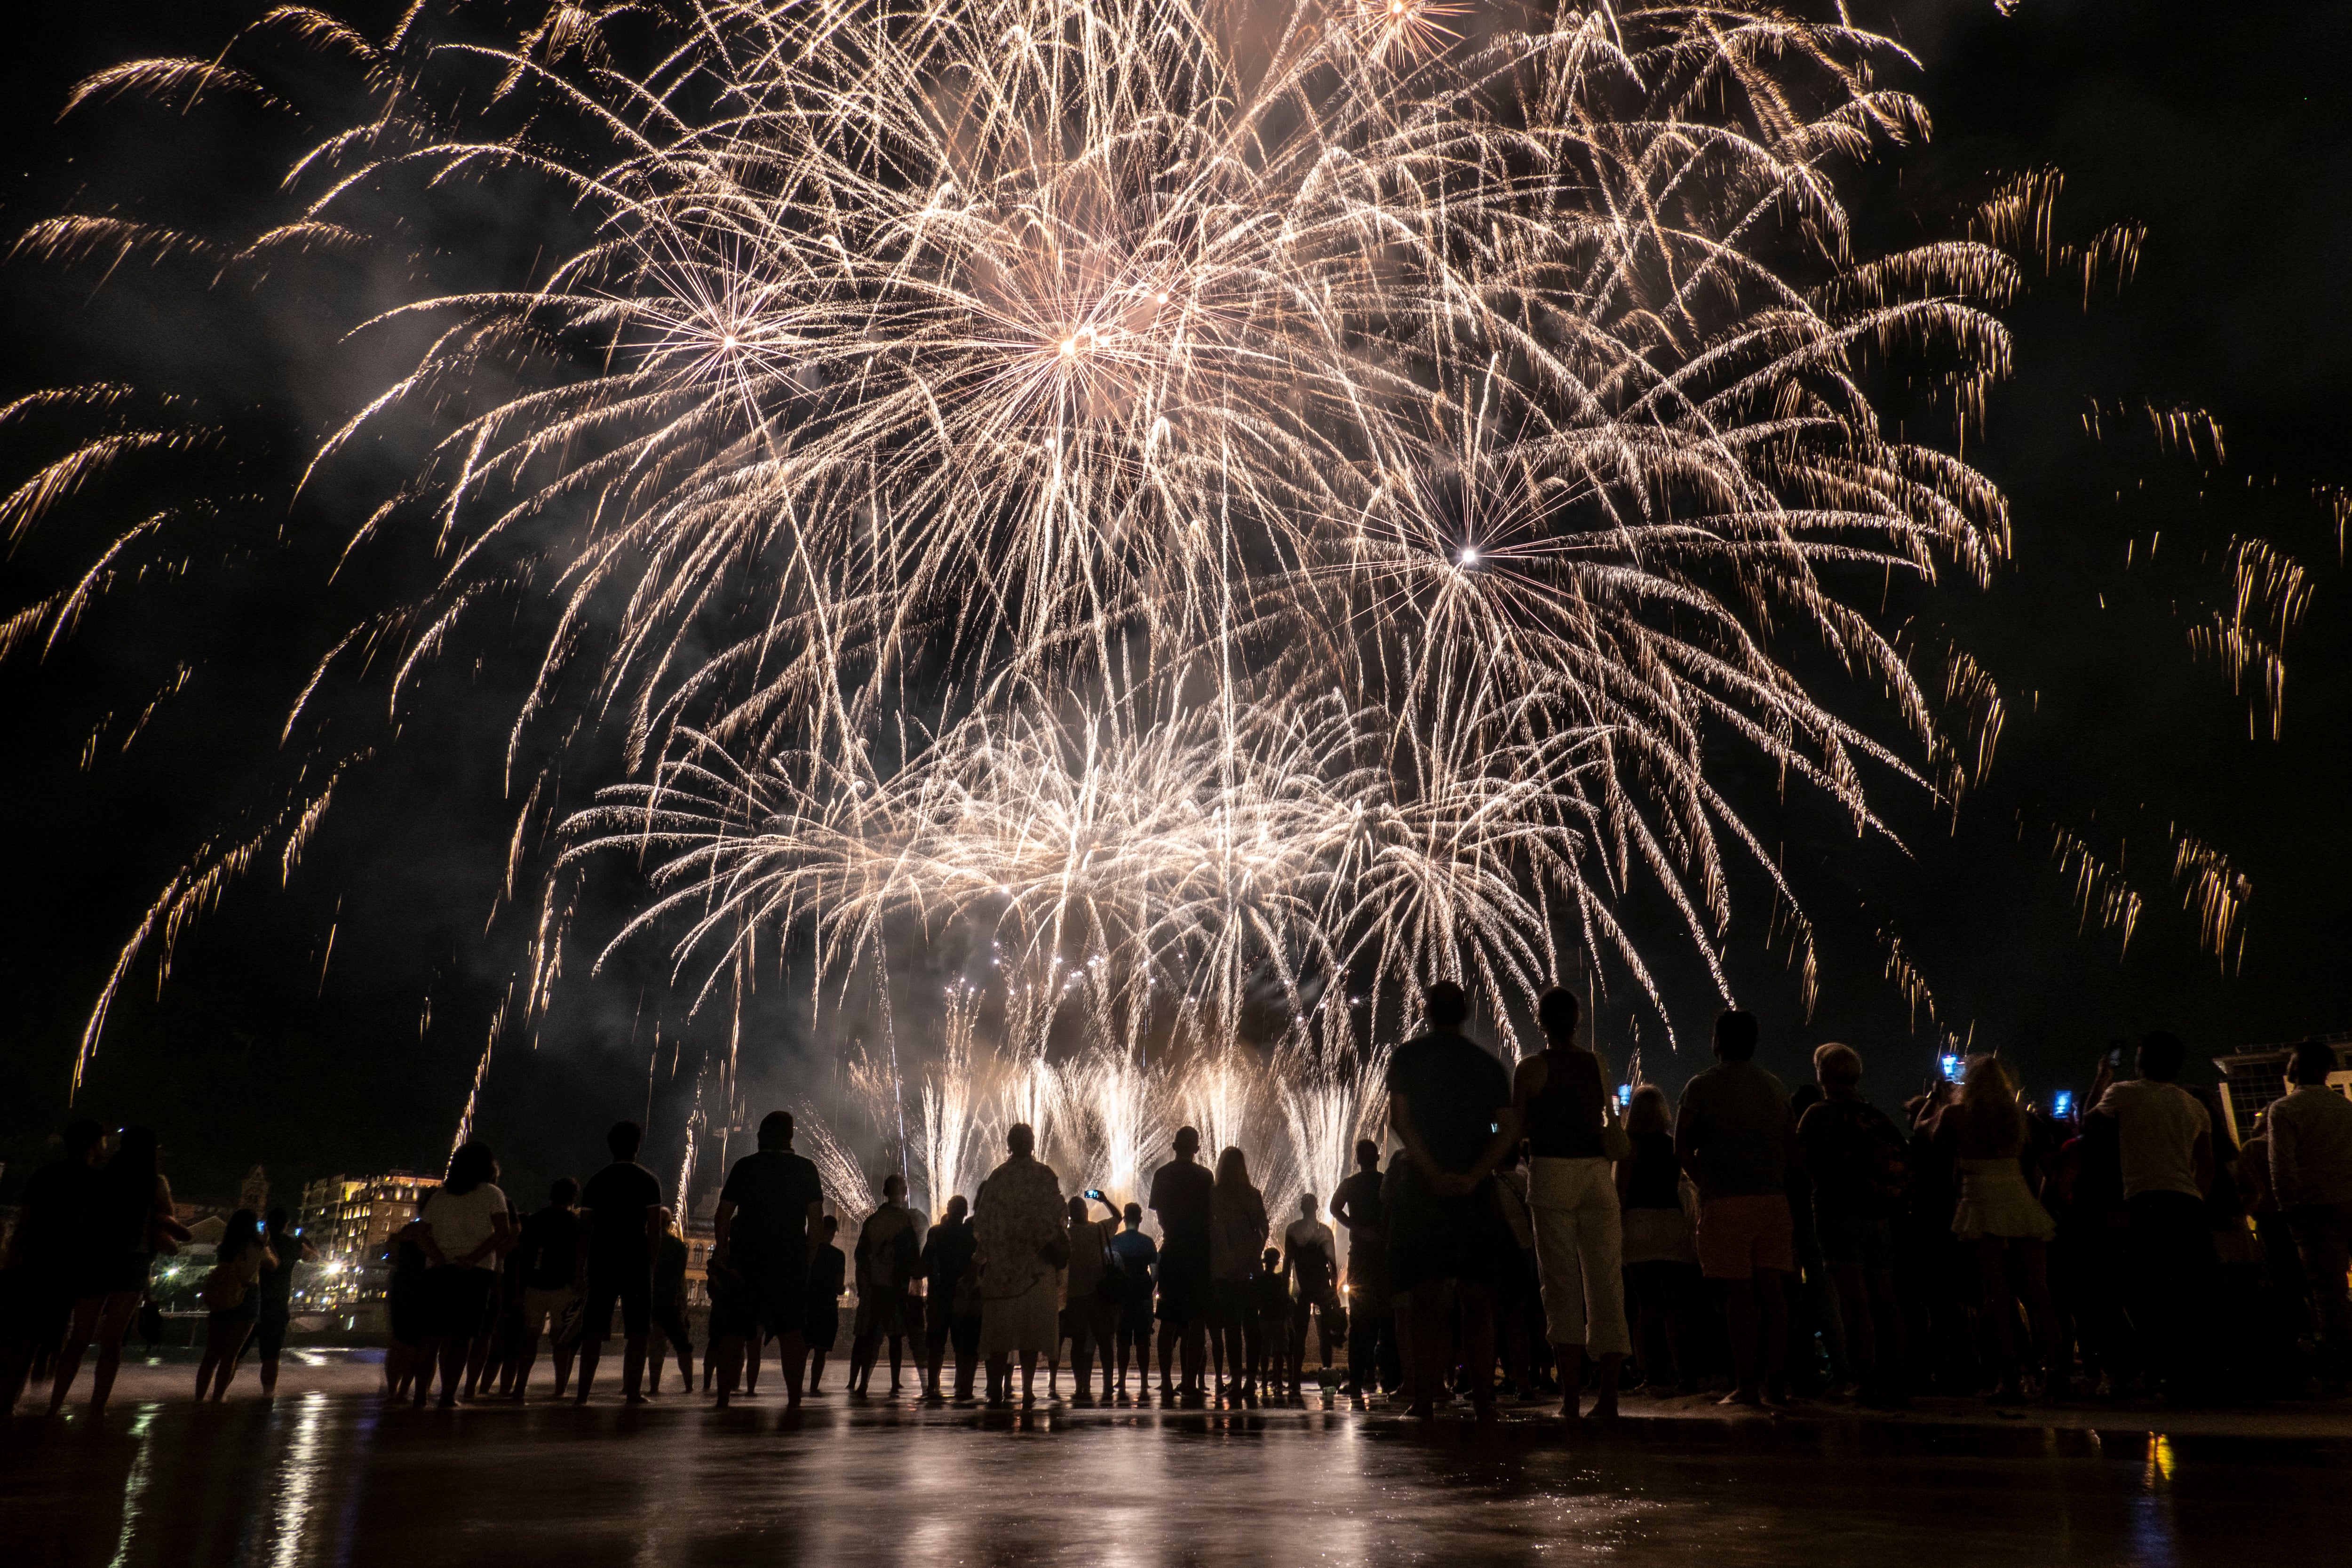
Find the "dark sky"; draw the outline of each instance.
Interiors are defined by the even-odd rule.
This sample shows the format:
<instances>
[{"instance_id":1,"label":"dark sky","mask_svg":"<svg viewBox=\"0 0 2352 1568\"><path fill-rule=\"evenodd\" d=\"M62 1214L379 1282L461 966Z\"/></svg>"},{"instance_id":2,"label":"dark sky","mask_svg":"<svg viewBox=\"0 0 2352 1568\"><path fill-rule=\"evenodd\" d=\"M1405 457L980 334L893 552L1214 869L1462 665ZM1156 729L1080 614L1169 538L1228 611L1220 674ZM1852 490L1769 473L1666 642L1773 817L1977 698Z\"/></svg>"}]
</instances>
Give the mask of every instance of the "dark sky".
<instances>
[{"instance_id":1,"label":"dark sky","mask_svg":"<svg viewBox=\"0 0 2352 1568\"><path fill-rule=\"evenodd\" d=\"M2352 134L2338 76L2352 49L2352 7L2029 0L2006 19L1986 0L1906 0L1877 14L1920 55L1935 138L1855 187L1863 237L1891 246L1940 233L2005 171L2063 168L2062 229L2076 238L2127 218L2148 230L2131 287L2092 304L2046 285L2016 310L2017 374L1997 393L1979 462L2011 497L2017 558L1985 593L1957 583L1908 605L1921 646L1956 639L1990 669L2009 702L1996 769L1954 825L1897 800L1893 816L1912 853L1865 847L1801 805L1767 822L1822 931L1822 1003L1810 1021L1752 900L1734 933L1734 979L1768 1024L1767 1060L1791 1076L1818 1040L1846 1037L1886 1068L1872 1087L1891 1101L1924 1069L1933 1037L1883 977L1877 930L1894 928L1934 988L1941 1024L2013 1055L2033 1089L2083 1083L2108 1037L2171 1026L2206 1053L2352 1026L2346 980L2347 689L2341 545L2326 488L2339 482L2352 330L2340 283L2352 255ZM485 662L439 669L396 749L352 781L302 864L249 875L182 944L166 986L145 966L127 991L80 1100L96 1115L162 1127L184 1192L219 1193L259 1162L283 1184L334 1171L438 1163L510 971L511 944L484 941L511 821L497 756L519 669ZM122 595L52 658L0 663L5 822L14 829L0 980L13 1002L0 1062L0 1194L11 1188L62 1114L81 1021L141 910L192 848L298 765L275 745L289 664L308 668L320 626L349 622L299 539L335 536L361 498L325 494L278 524L226 526L203 592ZM182 4L62 11L0 58L0 229L11 237L53 212L136 205L199 232L231 232L260 210L278 163L277 131L236 114L108 111L55 120L74 79L131 57L212 52L258 4ZM109 280L20 257L0 263L0 395L106 378L243 400L226 442L247 463L283 461L350 374L299 303L231 291L205 300L134 266ZM693 1063L717 1041L642 963L570 987L538 1041L502 1044L480 1116L520 1187L594 1163L604 1121L656 1109L651 1163L672 1170ZM2312 605L2290 642L2284 738L2188 644L2188 628L2226 600L2223 555L2236 537L2267 538L2307 568ZM2167 826L2177 823L2225 851L2253 885L2242 966L2204 955L2170 877ZM2050 846L2062 827L2125 867L2147 907L2130 947L2079 915ZM63 513L0 567L0 613L44 593L119 516ZM2093 405L2208 408L2227 433L2222 464L2167 451L2110 411L2095 442L2082 426ZM1662 948L1685 1039L1703 1038L1706 990ZM54 430L0 431L0 463L12 488ZM825 1075L787 1048L761 1053L779 1095ZM122 735L184 659L192 672L126 752ZM538 216L478 214L488 246L521 243ZM791 1040L792 1004L770 999L772 1038Z\"/></svg>"}]
</instances>

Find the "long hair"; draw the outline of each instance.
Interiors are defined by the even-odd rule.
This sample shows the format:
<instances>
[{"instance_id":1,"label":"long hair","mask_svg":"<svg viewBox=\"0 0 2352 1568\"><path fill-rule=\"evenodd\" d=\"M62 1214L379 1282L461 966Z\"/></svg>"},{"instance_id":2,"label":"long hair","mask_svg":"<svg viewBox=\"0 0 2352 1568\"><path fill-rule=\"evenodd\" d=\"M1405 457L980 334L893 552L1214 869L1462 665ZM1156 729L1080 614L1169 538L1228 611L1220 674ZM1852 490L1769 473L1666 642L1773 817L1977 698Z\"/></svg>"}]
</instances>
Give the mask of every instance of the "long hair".
<instances>
[{"instance_id":1,"label":"long hair","mask_svg":"<svg viewBox=\"0 0 2352 1568\"><path fill-rule=\"evenodd\" d=\"M1969 1142L1979 1148L2006 1152L2021 1148L2027 1134L2027 1121L2010 1072L1996 1056L1988 1055L1972 1058L1966 1066L1958 1104L1963 1131Z\"/></svg>"},{"instance_id":2,"label":"long hair","mask_svg":"<svg viewBox=\"0 0 2352 1568\"><path fill-rule=\"evenodd\" d=\"M1235 1194L1254 1188L1250 1179L1244 1152L1239 1146L1228 1146L1219 1154L1214 1179L1215 1189L1220 1193Z\"/></svg>"},{"instance_id":3,"label":"long hair","mask_svg":"<svg viewBox=\"0 0 2352 1568\"><path fill-rule=\"evenodd\" d=\"M443 1190L453 1195L465 1195L483 1184L495 1182L498 1172L496 1157L490 1146L479 1141L470 1141L455 1151L451 1158Z\"/></svg>"},{"instance_id":4,"label":"long hair","mask_svg":"<svg viewBox=\"0 0 2352 1568\"><path fill-rule=\"evenodd\" d=\"M257 1216L250 1208L239 1208L229 1216L223 1237L216 1249L215 1262L223 1264L233 1263L259 1240Z\"/></svg>"},{"instance_id":5,"label":"long hair","mask_svg":"<svg viewBox=\"0 0 2352 1568\"><path fill-rule=\"evenodd\" d=\"M1664 1090L1655 1084L1645 1083L1635 1089L1624 1115L1624 1127L1629 1134L1664 1134L1670 1131L1671 1121L1667 1100Z\"/></svg>"}]
</instances>

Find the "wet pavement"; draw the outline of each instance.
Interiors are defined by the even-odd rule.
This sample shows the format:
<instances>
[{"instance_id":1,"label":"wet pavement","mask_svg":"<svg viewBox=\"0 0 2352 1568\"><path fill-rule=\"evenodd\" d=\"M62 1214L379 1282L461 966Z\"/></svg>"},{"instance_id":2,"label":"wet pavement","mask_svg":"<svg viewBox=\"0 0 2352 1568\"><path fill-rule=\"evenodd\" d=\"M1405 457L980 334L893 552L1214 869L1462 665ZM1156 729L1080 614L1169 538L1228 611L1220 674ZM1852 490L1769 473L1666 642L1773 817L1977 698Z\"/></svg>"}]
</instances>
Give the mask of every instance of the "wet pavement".
<instances>
[{"instance_id":1,"label":"wet pavement","mask_svg":"<svg viewBox=\"0 0 2352 1568\"><path fill-rule=\"evenodd\" d=\"M1637 1416L1606 1437L1570 1438L1527 1411L1493 1434L1452 1422L1425 1433L1390 1412L1319 1408L1233 1413L1123 1408L1007 1413L826 1399L792 1418L772 1394L724 1413L671 1395L652 1406L489 1405L446 1412L387 1410L365 1393L303 1387L292 1366L279 1399L199 1408L130 1375L105 1420L18 1417L0 1425L0 1561L9 1564L401 1563L1536 1563L1854 1564L2244 1563L2335 1561L2352 1528L2352 1440L2159 1434L2137 1430Z\"/></svg>"}]
</instances>

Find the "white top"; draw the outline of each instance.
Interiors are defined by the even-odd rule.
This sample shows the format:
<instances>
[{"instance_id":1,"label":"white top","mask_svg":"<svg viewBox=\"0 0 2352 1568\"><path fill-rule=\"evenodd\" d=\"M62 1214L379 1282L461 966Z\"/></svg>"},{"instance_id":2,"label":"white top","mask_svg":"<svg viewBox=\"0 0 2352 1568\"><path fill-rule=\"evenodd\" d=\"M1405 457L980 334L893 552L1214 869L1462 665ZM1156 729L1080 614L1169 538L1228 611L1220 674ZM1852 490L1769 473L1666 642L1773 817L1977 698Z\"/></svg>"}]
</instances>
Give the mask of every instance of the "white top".
<instances>
[{"instance_id":1,"label":"white top","mask_svg":"<svg viewBox=\"0 0 2352 1568\"><path fill-rule=\"evenodd\" d=\"M436 1188L426 1199L419 1216L430 1226L435 1242L445 1258L454 1263L495 1234L497 1217L508 1212L508 1198L495 1184L484 1183L465 1194L454 1194L445 1187ZM495 1272L499 1263L494 1251L475 1261L474 1266Z\"/></svg>"},{"instance_id":2,"label":"white top","mask_svg":"<svg viewBox=\"0 0 2352 1568\"><path fill-rule=\"evenodd\" d=\"M2192 1152L2197 1136L2210 1134L2210 1117L2201 1102L2176 1084L2148 1078L2113 1083L2095 1109L2118 1121L2123 1180L2126 1198L2148 1192L2175 1192L2201 1198Z\"/></svg>"},{"instance_id":3,"label":"white top","mask_svg":"<svg viewBox=\"0 0 2352 1568\"><path fill-rule=\"evenodd\" d=\"M2281 1208L2352 1203L2352 1101L2322 1085L2298 1085L2269 1108L2265 1122L2269 1135L2271 1171L2277 1201Z\"/></svg>"}]
</instances>

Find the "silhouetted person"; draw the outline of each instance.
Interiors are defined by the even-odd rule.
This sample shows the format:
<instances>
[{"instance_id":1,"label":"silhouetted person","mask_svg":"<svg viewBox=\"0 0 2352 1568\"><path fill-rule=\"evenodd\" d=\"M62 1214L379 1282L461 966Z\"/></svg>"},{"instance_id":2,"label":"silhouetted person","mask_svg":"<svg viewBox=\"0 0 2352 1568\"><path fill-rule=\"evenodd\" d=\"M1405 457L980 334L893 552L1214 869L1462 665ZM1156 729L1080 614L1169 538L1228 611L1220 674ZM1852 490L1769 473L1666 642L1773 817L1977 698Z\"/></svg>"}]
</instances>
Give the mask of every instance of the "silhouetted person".
<instances>
[{"instance_id":1,"label":"silhouetted person","mask_svg":"<svg viewBox=\"0 0 2352 1568\"><path fill-rule=\"evenodd\" d=\"M1938 1111L1933 1136L1957 1161L1962 1184L1952 1224L1953 1233L1973 1250L1978 1268L1980 1300L2000 1385L1997 1396L2014 1400L2021 1395L2014 1328L2017 1302L2025 1305L2044 1375L2045 1397L2063 1397L2067 1375L2047 1281L2047 1247L2057 1228L2027 1184L2021 1161L2028 1149L2029 1122L2006 1068L1994 1056L1979 1056L1969 1061L1958 1099Z\"/></svg>"},{"instance_id":2,"label":"silhouetted person","mask_svg":"<svg viewBox=\"0 0 2352 1568\"><path fill-rule=\"evenodd\" d=\"M1092 1373L1095 1355L1100 1353L1103 1371L1103 1399L1111 1398L1113 1341L1119 1309L1118 1300L1105 1295L1106 1278L1115 1278L1112 1291L1124 1291L1124 1275L1111 1276L1112 1259L1108 1246L1119 1227L1119 1212L1105 1199L1106 1218L1089 1219L1088 1199L1080 1194L1067 1200L1069 1259L1065 1279L1066 1299L1059 1332L1071 1342L1076 1404L1092 1404Z\"/></svg>"},{"instance_id":3,"label":"silhouetted person","mask_svg":"<svg viewBox=\"0 0 2352 1568\"><path fill-rule=\"evenodd\" d=\"M1398 1047L1388 1072L1391 1129L1403 1146L1406 1161L1387 1197L1389 1220L1388 1271L1392 1289L1409 1294L1413 1353L1409 1368L1410 1414L1425 1419L1433 1415L1436 1392L1451 1365L1449 1309L1459 1301L1469 1392L1479 1421L1495 1420L1493 1287L1515 1243L1491 1185L1492 1173L1520 1135L1509 1075L1496 1058L1460 1034L1471 1013L1466 994L1453 982L1438 982L1424 994L1428 1033Z\"/></svg>"},{"instance_id":4,"label":"silhouetted person","mask_svg":"<svg viewBox=\"0 0 2352 1568\"><path fill-rule=\"evenodd\" d=\"M454 1407L474 1342L487 1329L501 1257L511 1247L506 1196L495 1183L499 1170L492 1149L481 1142L467 1142L453 1153L445 1182L429 1194L419 1212L419 1239L427 1258L426 1284L431 1331L427 1353L437 1352L441 1380L440 1406ZM428 1393L429 1374L418 1375L414 1400L421 1407Z\"/></svg>"},{"instance_id":5,"label":"silhouetted person","mask_svg":"<svg viewBox=\"0 0 2352 1568\"><path fill-rule=\"evenodd\" d=\"M579 1216L574 1206L580 1191L578 1181L565 1175L551 1184L548 1205L523 1220L517 1248L508 1265L522 1277L521 1334L512 1398L523 1400L543 1329L551 1337L555 1373L555 1394L561 1399L568 1389L579 1339L584 1261Z\"/></svg>"},{"instance_id":6,"label":"silhouetted person","mask_svg":"<svg viewBox=\"0 0 2352 1568\"><path fill-rule=\"evenodd\" d=\"M625 1341L623 1391L627 1403L642 1401L642 1381L652 1316L652 1270L654 1244L667 1219L659 1179L635 1160L642 1142L642 1129L633 1121L621 1121L610 1128L606 1142L614 1162L591 1177L583 1191L585 1300L577 1403L588 1401L604 1341L609 1337L616 1302L623 1321Z\"/></svg>"},{"instance_id":7,"label":"silhouetted person","mask_svg":"<svg viewBox=\"0 0 2352 1568\"><path fill-rule=\"evenodd\" d=\"M1141 1230L1144 1208L1132 1201L1125 1205L1122 1228L1111 1238L1108 1248L1121 1273L1123 1282L1116 1333L1117 1357L1116 1395L1124 1399L1130 1349L1144 1394L1150 1393L1150 1354L1159 1257L1158 1245Z\"/></svg>"},{"instance_id":8,"label":"silhouetted person","mask_svg":"<svg viewBox=\"0 0 2352 1568\"><path fill-rule=\"evenodd\" d=\"M1034 1401L1034 1372L1037 1357L1057 1348L1059 1270L1067 1265L1069 1251L1066 1215L1055 1173L1034 1156L1034 1134L1028 1125L1017 1122L1006 1131L1007 1159L990 1174L979 1192L974 1219L979 1237L982 1316L981 1348L988 1363L992 1384L1008 1397L1011 1360L1018 1356L1024 1405Z\"/></svg>"},{"instance_id":9,"label":"silhouetted person","mask_svg":"<svg viewBox=\"0 0 2352 1568\"><path fill-rule=\"evenodd\" d=\"M1906 1323L1895 1284L1895 1247L1891 1214L1910 1185L1906 1137L1889 1118L1860 1097L1858 1087L1864 1068L1859 1054L1843 1044L1829 1043L1814 1051L1815 1073L1824 1099L1805 1110L1798 1123L1796 1153L1811 1179L1816 1235L1839 1297L1850 1365L1866 1405L1903 1404L1908 1356Z\"/></svg>"},{"instance_id":10,"label":"silhouetted person","mask_svg":"<svg viewBox=\"0 0 2352 1568\"><path fill-rule=\"evenodd\" d=\"M261 1386L265 1397L273 1397L278 1384L284 1345L290 1327L292 1281L297 1264L316 1260L316 1248L289 1227L290 1215L282 1206L268 1210L265 1246L271 1263L262 1271L258 1284L259 1306L251 1342L257 1352Z\"/></svg>"},{"instance_id":11,"label":"silhouetted person","mask_svg":"<svg viewBox=\"0 0 2352 1568\"><path fill-rule=\"evenodd\" d=\"M229 1216L200 1296L207 1310L206 1338L196 1379L195 1398L202 1403L209 1395L215 1404L223 1401L246 1342L258 1320L261 1306L260 1279L278 1261L262 1237L260 1218L249 1209L239 1208Z\"/></svg>"},{"instance_id":12,"label":"silhouetted person","mask_svg":"<svg viewBox=\"0 0 2352 1568\"><path fill-rule=\"evenodd\" d=\"M1291 1270L1280 1250L1267 1247L1258 1260L1250 1283L1250 1309L1258 1322L1247 1372L1253 1381L1263 1379L1263 1394L1277 1401L1298 1394L1300 1378L1293 1351ZM1296 1338L1303 1348L1303 1331Z\"/></svg>"},{"instance_id":13,"label":"silhouetted person","mask_svg":"<svg viewBox=\"0 0 2352 1568\"><path fill-rule=\"evenodd\" d=\"M1703 1361L1698 1304L1701 1284L1695 1239L1681 1198L1682 1173L1675 1154L1670 1105L1663 1089L1653 1082L1636 1087L1625 1111L1624 1124L1633 1154L1617 1167L1624 1275L1640 1335L1643 1373L1653 1394L1664 1398L1697 1381Z\"/></svg>"},{"instance_id":14,"label":"silhouetted person","mask_svg":"<svg viewBox=\"0 0 2352 1568\"><path fill-rule=\"evenodd\" d=\"M1696 1245L1702 1274L1717 1283L1725 1296L1737 1386L1720 1403L1754 1405L1782 1402L1787 1318L1781 1278L1794 1270L1792 1223L1786 1194L1786 1176L1793 1134L1788 1093L1778 1079L1753 1064L1759 1028L1751 1014L1727 1010L1717 1020L1713 1045L1718 1064L1696 1075L1683 1092L1675 1132L1676 1156L1697 1187L1701 1202Z\"/></svg>"},{"instance_id":15,"label":"silhouetted person","mask_svg":"<svg viewBox=\"0 0 2352 1568\"><path fill-rule=\"evenodd\" d=\"M932 1399L942 1398L941 1375L950 1345L953 1345L957 1367L956 1398L969 1400L976 1374L980 1322L976 1280L971 1276L977 1245L965 1198L960 1194L950 1198L944 1215L928 1232L919 1259L927 1294L925 1395Z\"/></svg>"},{"instance_id":16,"label":"silhouetted person","mask_svg":"<svg viewBox=\"0 0 2352 1568\"><path fill-rule=\"evenodd\" d=\"M793 1152L793 1121L788 1112L773 1111L760 1122L758 1152L736 1163L727 1178L716 1213L712 1268L730 1273L723 1325L714 1299L713 1331L721 1361L717 1405L727 1406L742 1374L745 1340L756 1345L762 1331L776 1335L790 1407L800 1405L805 1348L803 1326L810 1248L824 1222L822 1184L814 1164Z\"/></svg>"},{"instance_id":17,"label":"silhouetted person","mask_svg":"<svg viewBox=\"0 0 2352 1568\"><path fill-rule=\"evenodd\" d=\"M175 1252L190 1234L174 1217L170 1187L160 1172L161 1142L151 1130L134 1127L122 1131L115 1150L92 1184L78 1232L72 1276L76 1302L67 1342L58 1356L49 1405L52 1415L64 1405L89 1341L96 1336L100 1349L89 1405L92 1412L103 1411L118 1371L121 1342L147 1289L153 1259L159 1250Z\"/></svg>"},{"instance_id":18,"label":"silhouetted person","mask_svg":"<svg viewBox=\"0 0 2352 1568\"><path fill-rule=\"evenodd\" d=\"M1179 1129L1173 1140L1174 1159L1155 1170L1147 1204L1159 1221L1161 1236L1158 1286L1160 1388L1163 1399L1179 1391L1171 1385L1171 1360L1181 1348L1182 1395L1200 1397L1206 1324L1211 1309L1211 1205L1215 1179L1197 1163L1201 1134L1189 1126Z\"/></svg>"},{"instance_id":19,"label":"silhouetted person","mask_svg":"<svg viewBox=\"0 0 2352 1568\"><path fill-rule=\"evenodd\" d=\"M1219 1394L1230 1399L1246 1400L1255 1397L1255 1384L1249 1372L1251 1342L1255 1338L1255 1314L1251 1306L1249 1285L1271 1230L1262 1194L1250 1179L1244 1150L1231 1145L1220 1152L1212 1191L1212 1270L1211 1344L1225 1383Z\"/></svg>"},{"instance_id":20,"label":"silhouetted person","mask_svg":"<svg viewBox=\"0 0 2352 1568\"><path fill-rule=\"evenodd\" d=\"M651 1299L652 1327L667 1341L679 1370L683 1393L693 1393L694 1380L691 1343L688 1326L687 1272L690 1256L688 1244L673 1215L655 1239ZM647 1372L647 1393L658 1394L663 1359L658 1345L652 1347Z\"/></svg>"},{"instance_id":21,"label":"silhouetted person","mask_svg":"<svg viewBox=\"0 0 2352 1568\"><path fill-rule=\"evenodd\" d=\"M1370 1140L1359 1140L1354 1150L1358 1169L1340 1183L1332 1198L1331 1213L1348 1237L1347 1286L1349 1310L1348 1373L1344 1389L1351 1395L1368 1396L1379 1390L1379 1363L1384 1339L1393 1332L1392 1294L1386 1279L1385 1213L1381 1199L1381 1147Z\"/></svg>"},{"instance_id":22,"label":"silhouetted person","mask_svg":"<svg viewBox=\"0 0 2352 1568\"><path fill-rule=\"evenodd\" d=\"M2273 1103L2266 1114L2270 1194L2285 1219L2314 1296L2323 1332L2323 1374L2332 1393L2340 1394L2352 1373L2352 1299L2347 1299L2347 1267L2352 1267L2352 1102L2327 1087L2327 1077L2336 1069L2335 1047L2312 1039L2294 1047L2286 1069L2291 1092Z\"/></svg>"},{"instance_id":23,"label":"silhouetted person","mask_svg":"<svg viewBox=\"0 0 2352 1568\"><path fill-rule=\"evenodd\" d=\"M1514 1078L1514 1103L1529 1148L1528 1198L1548 1337L1559 1359L1563 1419L1578 1421L1583 1360L1588 1352L1599 1363L1600 1386L1593 1415L1614 1420L1622 1363L1632 1348L1622 1272L1622 1229L1614 1165L1603 1151L1607 1112L1603 1069L1598 1056L1575 1041L1581 1008L1574 994L1555 987L1539 998L1538 1017L1547 1047L1520 1063Z\"/></svg>"},{"instance_id":24,"label":"silhouetted person","mask_svg":"<svg viewBox=\"0 0 2352 1568\"><path fill-rule=\"evenodd\" d=\"M1293 1295L1284 1333L1287 1349L1288 1393L1295 1397L1302 1394L1305 1346L1311 1315L1317 1331L1318 1351L1327 1379L1334 1362L1334 1328L1339 1313L1337 1239L1331 1228L1321 1221L1318 1195L1309 1192L1300 1196L1297 1216L1285 1228L1283 1251L1284 1273Z\"/></svg>"},{"instance_id":25,"label":"silhouetted person","mask_svg":"<svg viewBox=\"0 0 2352 1568\"><path fill-rule=\"evenodd\" d=\"M840 1299L846 1288L848 1259L837 1244L838 1216L825 1215L814 1239L808 1270L802 1332L808 1352L807 1392L812 1394L821 1393L821 1378L827 1357L835 1350L838 1339ZM854 1337L850 1387L854 1394L856 1367ZM861 1300L859 1318L866 1316Z\"/></svg>"},{"instance_id":26,"label":"silhouetted person","mask_svg":"<svg viewBox=\"0 0 2352 1568\"><path fill-rule=\"evenodd\" d=\"M0 1421L13 1412L23 1394L37 1356L56 1352L72 1321L76 1301L75 1259L97 1175L105 1134L97 1121L79 1118L63 1128L61 1157L36 1170L23 1190L0 1273Z\"/></svg>"},{"instance_id":27,"label":"silhouetted person","mask_svg":"<svg viewBox=\"0 0 2352 1568\"><path fill-rule=\"evenodd\" d=\"M889 1392L896 1396L901 1390L901 1361L907 1329L907 1301L920 1253L917 1224L906 1205L907 1184L903 1176L892 1172L883 1179L883 1203L864 1221L856 1247L857 1301L848 1391L858 1396L866 1395L883 1340L887 1340L892 1374Z\"/></svg>"},{"instance_id":28,"label":"silhouetted person","mask_svg":"<svg viewBox=\"0 0 2352 1568\"><path fill-rule=\"evenodd\" d=\"M2134 1279L2134 1319L2141 1332L2144 1365L2167 1395L2179 1398L2199 1391L2204 1384L2198 1364L2214 1257L2212 1239L2205 1216L2204 1195L2214 1181L2210 1115L2200 1102L2174 1081L2186 1061L2186 1046L2170 1033L2154 1032L2145 1037L2137 1049L2138 1079L2116 1082L2104 1094L2087 1121L2113 1121L2116 1130Z\"/></svg>"}]
</instances>

